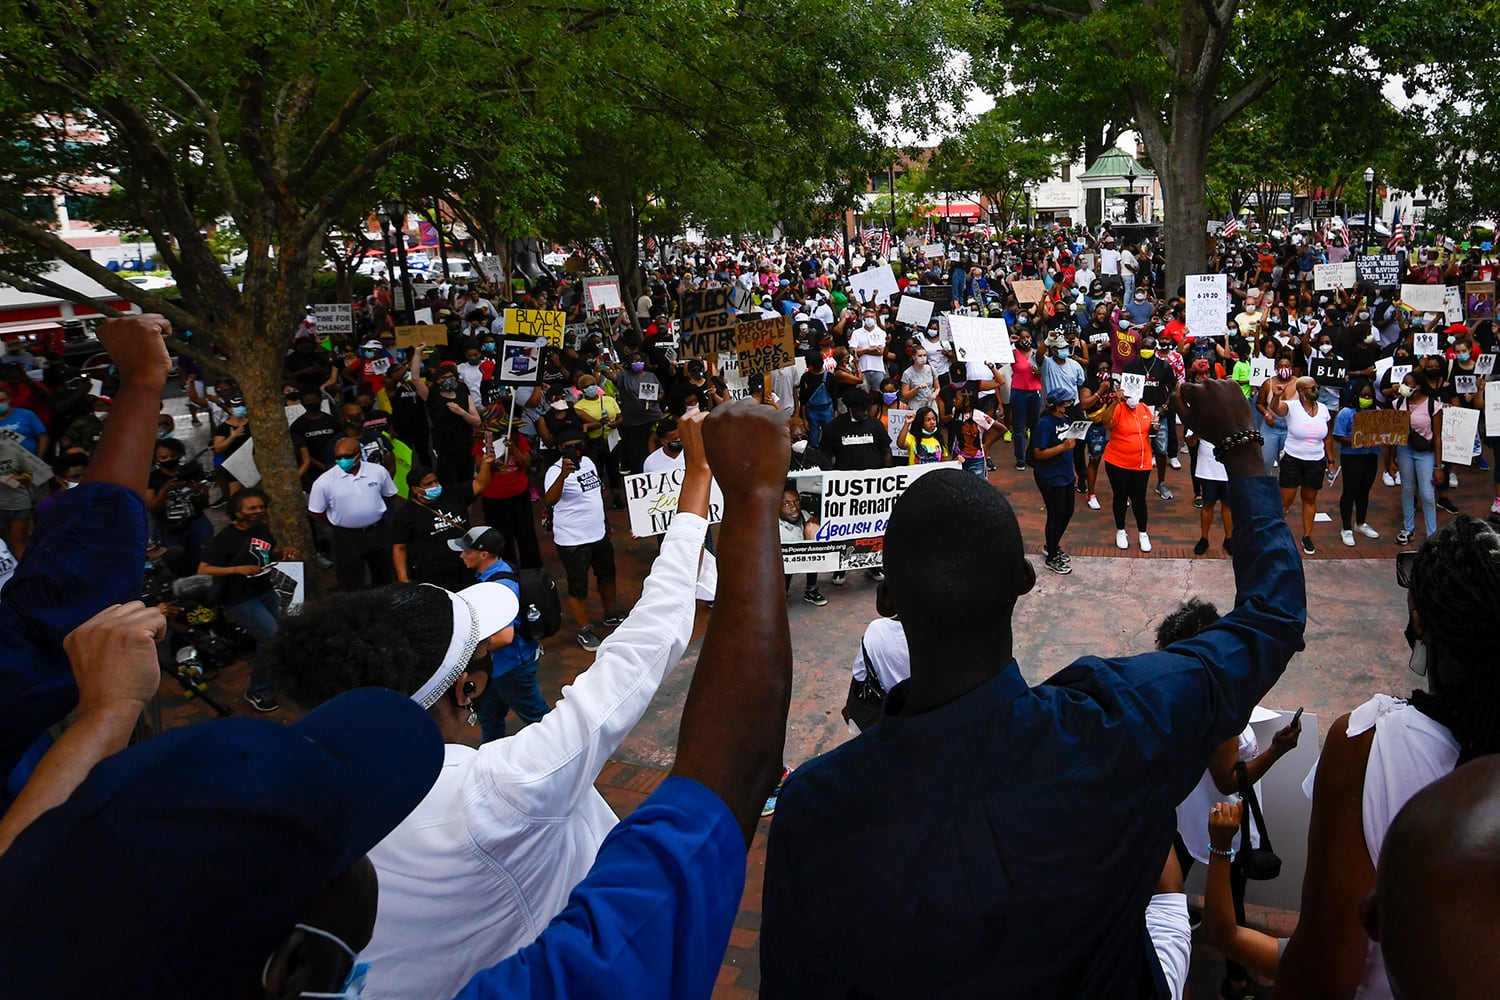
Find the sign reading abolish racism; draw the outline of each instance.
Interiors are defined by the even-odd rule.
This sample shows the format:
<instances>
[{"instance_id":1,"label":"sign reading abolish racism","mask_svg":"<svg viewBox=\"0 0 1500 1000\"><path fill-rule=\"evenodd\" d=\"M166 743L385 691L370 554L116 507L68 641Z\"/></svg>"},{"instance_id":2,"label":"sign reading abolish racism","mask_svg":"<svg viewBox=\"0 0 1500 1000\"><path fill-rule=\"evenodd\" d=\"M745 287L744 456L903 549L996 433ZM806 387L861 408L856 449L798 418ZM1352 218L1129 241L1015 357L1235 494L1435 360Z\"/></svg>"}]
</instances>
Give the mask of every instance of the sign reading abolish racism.
<instances>
[{"instance_id":1,"label":"sign reading abolish racism","mask_svg":"<svg viewBox=\"0 0 1500 1000\"><path fill-rule=\"evenodd\" d=\"M943 462L924 465L844 472L813 470L791 474L790 480L797 486L805 523L799 531L782 524L782 552L785 573L840 571L878 568L883 562L883 537L894 503L916 478L938 469L959 469L959 462Z\"/></svg>"}]
</instances>

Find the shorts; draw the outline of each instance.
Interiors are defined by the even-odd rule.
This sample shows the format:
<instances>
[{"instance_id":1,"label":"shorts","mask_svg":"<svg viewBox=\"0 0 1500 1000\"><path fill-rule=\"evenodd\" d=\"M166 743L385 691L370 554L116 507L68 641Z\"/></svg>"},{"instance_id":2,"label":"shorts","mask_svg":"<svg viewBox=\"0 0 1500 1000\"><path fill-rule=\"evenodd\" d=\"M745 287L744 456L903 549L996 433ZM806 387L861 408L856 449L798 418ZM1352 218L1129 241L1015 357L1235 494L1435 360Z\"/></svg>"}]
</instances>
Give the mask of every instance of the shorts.
<instances>
[{"instance_id":1,"label":"shorts","mask_svg":"<svg viewBox=\"0 0 1500 1000\"><path fill-rule=\"evenodd\" d=\"M5 527L11 524L31 520L33 515L31 508L25 508L12 510L0 509L0 527Z\"/></svg>"},{"instance_id":2,"label":"shorts","mask_svg":"<svg viewBox=\"0 0 1500 1000\"><path fill-rule=\"evenodd\" d=\"M1148 933L1158 962L1173 1000L1182 1000L1188 975L1192 946L1192 938L1187 909L1187 896L1181 893L1163 893L1150 897L1145 916Z\"/></svg>"},{"instance_id":3,"label":"shorts","mask_svg":"<svg viewBox=\"0 0 1500 1000\"><path fill-rule=\"evenodd\" d=\"M1167 450L1167 442L1168 438L1166 422L1164 418L1159 425L1156 431L1151 434L1151 446L1154 455L1160 457L1166 456Z\"/></svg>"},{"instance_id":4,"label":"shorts","mask_svg":"<svg viewBox=\"0 0 1500 1000\"><path fill-rule=\"evenodd\" d=\"M1108 430L1101 424L1094 424L1089 429L1085 438L1088 458L1092 463L1101 460L1108 442Z\"/></svg>"},{"instance_id":5,"label":"shorts","mask_svg":"<svg viewBox=\"0 0 1500 1000\"><path fill-rule=\"evenodd\" d=\"M1205 510L1218 501L1228 504L1228 481L1199 479L1200 494Z\"/></svg>"},{"instance_id":6,"label":"shorts","mask_svg":"<svg viewBox=\"0 0 1500 1000\"><path fill-rule=\"evenodd\" d=\"M1280 460L1279 482L1281 489L1318 489L1322 487L1327 465L1325 458L1314 461L1298 459L1284 453Z\"/></svg>"},{"instance_id":7,"label":"shorts","mask_svg":"<svg viewBox=\"0 0 1500 1000\"><path fill-rule=\"evenodd\" d=\"M568 597L582 600L588 596L588 572L591 567L599 584L613 581L616 576L614 549L610 540L606 537L592 543L575 546L556 545L558 553L566 572Z\"/></svg>"}]
</instances>

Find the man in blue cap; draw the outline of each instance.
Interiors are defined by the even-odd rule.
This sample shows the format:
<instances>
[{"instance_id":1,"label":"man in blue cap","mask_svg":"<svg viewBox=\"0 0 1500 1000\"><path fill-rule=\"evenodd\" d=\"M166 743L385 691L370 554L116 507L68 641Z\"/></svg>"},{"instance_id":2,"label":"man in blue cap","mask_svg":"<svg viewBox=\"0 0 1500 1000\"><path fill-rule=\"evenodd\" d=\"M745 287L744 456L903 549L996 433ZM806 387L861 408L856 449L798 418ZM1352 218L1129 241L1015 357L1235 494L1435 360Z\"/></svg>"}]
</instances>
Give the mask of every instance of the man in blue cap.
<instances>
[{"instance_id":1,"label":"man in blue cap","mask_svg":"<svg viewBox=\"0 0 1500 1000\"><path fill-rule=\"evenodd\" d=\"M1074 513L1075 501L1075 467L1073 456L1077 441L1063 436L1070 427L1069 411L1075 400L1075 394L1062 385L1047 389L1043 413L1032 434L1030 464L1047 513L1044 537L1044 566L1061 576L1071 573L1070 560L1061 547L1061 540Z\"/></svg>"}]
</instances>

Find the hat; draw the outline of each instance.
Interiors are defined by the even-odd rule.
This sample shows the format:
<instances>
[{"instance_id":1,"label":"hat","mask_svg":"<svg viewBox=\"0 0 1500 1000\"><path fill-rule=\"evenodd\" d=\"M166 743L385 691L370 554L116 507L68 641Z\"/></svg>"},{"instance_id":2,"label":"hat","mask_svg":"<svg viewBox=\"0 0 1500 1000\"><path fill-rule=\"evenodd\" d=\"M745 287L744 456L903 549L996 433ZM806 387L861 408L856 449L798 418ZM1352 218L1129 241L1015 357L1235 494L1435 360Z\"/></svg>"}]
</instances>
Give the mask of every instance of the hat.
<instances>
[{"instance_id":1,"label":"hat","mask_svg":"<svg viewBox=\"0 0 1500 1000\"><path fill-rule=\"evenodd\" d=\"M445 759L442 737L427 712L399 692L366 687L334 698L289 726L241 717L173 729L101 761L63 804L38 817L0 860L0 897L8 901L0 920L0 979L15 996L150 995L164 999L220 995L258 976L268 956L331 883L381 841L426 796ZM176 926L216 928L213 948L180 948L162 930ZM88 941L89 961L77 961L77 942Z\"/></svg>"},{"instance_id":2,"label":"hat","mask_svg":"<svg viewBox=\"0 0 1500 1000\"><path fill-rule=\"evenodd\" d=\"M1458 335L1470 333L1468 326L1462 322L1454 322L1447 327L1444 331L1445 334L1454 334Z\"/></svg>"},{"instance_id":3,"label":"hat","mask_svg":"<svg viewBox=\"0 0 1500 1000\"><path fill-rule=\"evenodd\" d=\"M1191 371L1195 373L1207 373L1210 369L1209 361L1201 358L1194 361L1191 367Z\"/></svg>"},{"instance_id":4,"label":"hat","mask_svg":"<svg viewBox=\"0 0 1500 1000\"><path fill-rule=\"evenodd\" d=\"M448 541L448 547L457 552L478 551L497 556L503 555L505 540L502 532L495 528L481 525L471 528L464 536Z\"/></svg>"},{"instance_id":5,"label":"hat","mask_svg":"<svg viewBox=\"0 0 1500 1000\"><path fill-rule=\"evenodd\" d=\"M451 360L443 360L438 366L439 371L451 370L451 371L456 372L458 366L456 362Z\"/></svg>"},{"instance_id":6,"label":"hat","mask_svg":"<svg viewBox=\"0 0 1500 1000\"><path fill-rule=\"evenodd\" d=\"M1047 392L1046 399L1048 405L1056 405L1060 403L1071 403L1074 397L1067 389L1059 386L1051 389Z\"/></svg>"},{"instance_id":7,"label":"hat","mask_svg":"<svg viewBox=\"0 0 1500 1000\"><path fill-rule=\"evenodd\" d=\"M383 346L379 339L371 339L364 342L361 346L362 349L379 349Z\"/></svg>"}]
</instances>

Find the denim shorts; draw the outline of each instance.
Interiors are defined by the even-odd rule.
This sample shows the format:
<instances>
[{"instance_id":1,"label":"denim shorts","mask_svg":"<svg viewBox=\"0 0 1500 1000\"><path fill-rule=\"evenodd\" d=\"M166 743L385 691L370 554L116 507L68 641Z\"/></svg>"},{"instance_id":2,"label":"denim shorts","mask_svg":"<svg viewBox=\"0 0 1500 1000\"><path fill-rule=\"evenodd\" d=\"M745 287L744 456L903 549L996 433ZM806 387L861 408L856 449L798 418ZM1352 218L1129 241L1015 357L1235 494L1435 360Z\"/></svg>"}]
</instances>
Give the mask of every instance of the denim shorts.
<instances>
[{"instance_id":1,"label":"denim shorts","mask_svg":"<svg viewBox=\"0 0 1500 1000\"><path fill-rule=\"evenodd\" d=\"M0 527L5 527L13 523L28 521L32 519L33 513L31 508L24 508L13 510L0 509Z\"/></svg>"},{"instance_id":2,"label":"denim shorts","mask_svg":"<svg viewBox=\"0 0 1500 1000\"><path fill-rule=\"evenodd\" d=\"M1108 431L1102 424L1094 424L1089 428L1086 439L1086 445L1089 461L1097 461L1101 459L1108 442Z\"/></svg>"}]
</instances>

